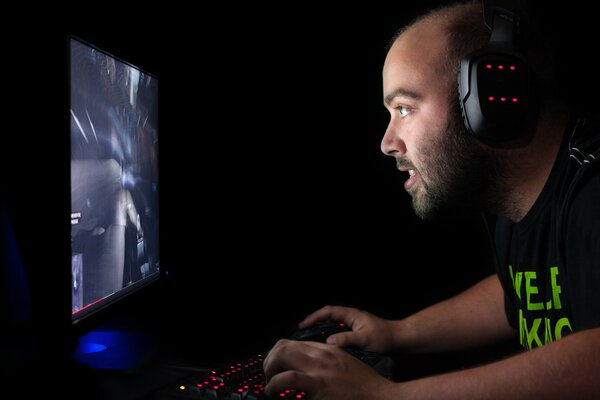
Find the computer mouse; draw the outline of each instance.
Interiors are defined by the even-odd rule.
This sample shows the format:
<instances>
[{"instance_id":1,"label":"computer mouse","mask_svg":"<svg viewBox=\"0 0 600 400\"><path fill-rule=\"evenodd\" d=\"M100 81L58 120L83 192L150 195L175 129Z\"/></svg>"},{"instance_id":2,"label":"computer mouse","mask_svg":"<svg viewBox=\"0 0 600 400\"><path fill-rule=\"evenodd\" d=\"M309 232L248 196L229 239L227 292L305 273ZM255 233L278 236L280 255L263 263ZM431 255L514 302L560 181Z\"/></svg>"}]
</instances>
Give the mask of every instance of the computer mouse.
<instances>
[{"instance_id":1,"label":"computer mouse","mask_svg":"<svg viewBox=\"0 0 600 400\"><path fill-rule=\"evenodd\" d=\"M325 343L327 338L328 337L333 334L341 332L351 331L351 328L342 322L330 320L326 320L324 321L320 321L309 327L297 329L290 335L290 339L304 341L313 341Z\"/></svg>"}]
</instances>

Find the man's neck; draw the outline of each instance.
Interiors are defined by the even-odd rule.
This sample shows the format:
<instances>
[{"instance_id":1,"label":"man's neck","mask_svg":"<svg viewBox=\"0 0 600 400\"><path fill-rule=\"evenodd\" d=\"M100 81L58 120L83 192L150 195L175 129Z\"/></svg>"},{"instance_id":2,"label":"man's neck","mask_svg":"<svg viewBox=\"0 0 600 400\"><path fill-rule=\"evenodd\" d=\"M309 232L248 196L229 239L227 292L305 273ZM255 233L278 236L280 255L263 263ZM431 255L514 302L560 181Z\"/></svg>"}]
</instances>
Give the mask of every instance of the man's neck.
<instances>
[{"instance_id":1,"label":"man's neck","mask_svg":"<svg viewBox=\"0 0 600 400\"><path fill-rule=\"evenodd\" d=\"M520 222L531 209L541 193L549 177L558 153L568 119L568 112L563 108L554 107L546 109L539 119L535 127L535 132L530 142L526 146L508 150L502 156L509 160L505 177L503 184L505 197L503 202L501 214L515 222Z\"/></svg>"}]
</instances>

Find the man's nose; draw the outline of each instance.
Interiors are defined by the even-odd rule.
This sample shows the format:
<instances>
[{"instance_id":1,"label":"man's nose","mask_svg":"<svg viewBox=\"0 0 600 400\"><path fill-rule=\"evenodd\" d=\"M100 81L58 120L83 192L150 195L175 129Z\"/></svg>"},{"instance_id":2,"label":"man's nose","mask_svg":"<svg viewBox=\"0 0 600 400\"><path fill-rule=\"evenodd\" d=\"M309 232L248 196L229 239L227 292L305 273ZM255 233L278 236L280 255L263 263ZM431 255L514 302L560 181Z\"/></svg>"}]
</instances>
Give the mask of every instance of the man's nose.
<instances>
[{"instance_id":1,"label":"man's nose","mask_svg":"<svg viewBox=\"0 0 600 400\"><path fill-rule=\"evenodd\" d=\"M395 125L393 120L391 120L385 132L381 142L381 150L385 155L392 156L404 155L406 152L406 144L402 139L400 133L398 129Z\"/></svg>"}]
</instances>

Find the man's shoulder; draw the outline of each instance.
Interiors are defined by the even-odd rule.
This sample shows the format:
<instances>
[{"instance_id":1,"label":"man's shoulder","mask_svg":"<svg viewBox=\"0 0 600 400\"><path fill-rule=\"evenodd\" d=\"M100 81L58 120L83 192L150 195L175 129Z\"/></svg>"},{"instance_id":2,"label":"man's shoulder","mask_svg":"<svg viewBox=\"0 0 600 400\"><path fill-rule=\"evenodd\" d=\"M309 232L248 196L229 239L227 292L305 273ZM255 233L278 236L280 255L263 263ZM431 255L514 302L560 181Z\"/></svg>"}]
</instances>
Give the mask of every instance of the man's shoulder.
<instances>
[{"instance_id":1,"label":"man's shoulder","mask_svg":"<svg viewBox=\"0 0 600 400\"><path fill-rule=\"evenodd\" d=\"M578 117L574 130L571 132L568 143L568 150L571 158L581 164L588 163L600 160L600 114L586 115Z\"/></svg>"},{"instance_id":2,"label":"man's shoulder","mask_svg":"<svg viewBox=\"0 0 600 400\"><path fill-rule=\"evenodd\" d=\"M561 189L563 193L562 199L570 203L576 198L580 197L581 188L587 187L589 183L593 183L593 177L598 175L598 166L600 162L600 115L579 116L574 123L572 131L569 132L563 145L568 153L568 163L566 164L565 179Z\"/></svg>"},{"instance_id":3,"label":"man's shoulder","mask_svg":"<svg viewBox=\"0 0 600 400\"><path fill-rule=\"evenodd\" d=\"M569 207L573 213L586 215L593 211L593 216L600 216L600 159L598 159L586 167L585 173L582 173L578 180L572 184L576 187L574 187ZM599 219L595 219L589 222L597 223Z\"/></svg>"},{"instance_id":4,"label":"man's shoulder","mask_svg":"<svg viewBox=\"0 0 600 400\"><path fill-rule=\"evenodd\" d=\"M578 129L573 133L569 143L569 152L570 162L573 172L569 182L564 205L570 218L570 226L579 226L591 224L595 224L600 216L600 115L581 117Z\"/></svg>"}]
</instances>

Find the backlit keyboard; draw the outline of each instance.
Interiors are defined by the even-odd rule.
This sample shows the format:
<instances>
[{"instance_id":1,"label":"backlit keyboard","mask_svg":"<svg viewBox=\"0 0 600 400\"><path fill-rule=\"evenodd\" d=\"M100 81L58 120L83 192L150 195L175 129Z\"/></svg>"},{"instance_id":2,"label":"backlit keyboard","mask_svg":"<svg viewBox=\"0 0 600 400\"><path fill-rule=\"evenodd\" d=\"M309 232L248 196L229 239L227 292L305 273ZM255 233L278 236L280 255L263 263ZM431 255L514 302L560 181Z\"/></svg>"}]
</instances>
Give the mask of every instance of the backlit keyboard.
<instances>
[{"instance_id":1,"label":"backlit keyboard","mask_svg":"<svg viewBox=\"0 0 600 400\"><path fill-rule=\"evenodd\" d=\"M156 393L155 400L180 399L221 400L265 400L271 398L264 393L266 382L262 366L265 354L261 353L253 357L215 369L193 374L170 385ZM372 367L385 377L390 378L393 364L390 358L379 354L351 348L347 348L346 351ZM302 399L306 397L306 392L293 389L289 389L278 394L275 398L280 399Z\"/></svg>"}]
</instances>

